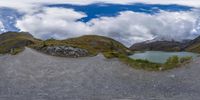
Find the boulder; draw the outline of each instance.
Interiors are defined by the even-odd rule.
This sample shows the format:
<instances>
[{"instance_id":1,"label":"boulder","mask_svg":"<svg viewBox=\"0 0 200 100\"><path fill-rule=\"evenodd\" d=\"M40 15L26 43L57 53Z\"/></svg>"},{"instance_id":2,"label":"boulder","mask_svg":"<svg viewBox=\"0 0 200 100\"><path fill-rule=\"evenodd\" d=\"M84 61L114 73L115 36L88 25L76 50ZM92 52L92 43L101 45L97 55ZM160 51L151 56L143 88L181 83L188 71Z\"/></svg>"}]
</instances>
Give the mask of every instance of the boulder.
<instances>
[{"instance_id":1,"label":"boulder","mask_svg":"<svg viewBox=\"0 0 200 100\"><path fill-rule=\"evenodd\" d=\"M84 57L89 55L89 52L88 51L84 49L78 48L67 46L50 46L43 48L42 51L43 52L50 55L54 56L69 57L75 58L80 57Z\"/></svg>"}]
</instances>

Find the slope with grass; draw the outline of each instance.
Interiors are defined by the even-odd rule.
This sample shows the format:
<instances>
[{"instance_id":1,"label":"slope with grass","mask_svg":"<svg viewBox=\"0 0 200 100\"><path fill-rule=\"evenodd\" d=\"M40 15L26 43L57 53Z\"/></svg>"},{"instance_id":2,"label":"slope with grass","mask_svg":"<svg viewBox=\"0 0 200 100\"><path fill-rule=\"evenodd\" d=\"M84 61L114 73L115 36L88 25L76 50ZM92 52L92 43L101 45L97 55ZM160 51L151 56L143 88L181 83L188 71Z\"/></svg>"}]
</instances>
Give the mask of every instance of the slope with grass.
<instances>
[{"instance_id":1,"label":"slope with grass","mask_svg":"<svg viewBox=\"0 0 200 100\"><path fill-rule=\"evenodd\" d=\"M191 41L186 49L186 51L195 52L200 53L200 36L195 39Z\"/></svg>"},{"instance_id":2,"label":"slope with grass","mask_svg":"<svg viewBox=\"0 0 200 100\"><path fill-rule=\"evenodd\" d=\"M89 53L91 55L95 55L99 53L114 52L120 53L122 54L126 54L130 53L129 49L119 42L113 39L102 36L92 35L84 35L86 36L76 37L78 38L73 38L62 40L48 39L50 40L43 41L31 46L31 47L40 51L45 49L49 47L56 46L68 46L76 48L86 49Z\"/></svg>"},{"instance_id":3,"label":"slope with grass","mask_svg":"<svg viewBox=\"0 0 200 100\"><path fill-rule=\"evenodd\" d=\"M7 33L0 34L0 54L10 53L15 54L22 51L26 45L27 46L38 42L41 41L36 39L30 34L25 32L5 32Z\"/></svg>"},{"instance_id":4,"label":"slope with grass","mask_svg":"<svg viewBox=\"0 0 200 100\"><path fill-rule=\"evenodd\" d=\"M101 36L93 35L88 35L75 38L73 38L62 40L49 39L47 40L41 40L34 38L31 34L24 32L5 32L7 33L0 34L0 54L11 53L16 53L21 52L24 48L26 46L36 49L40 51L45 50L46 48L54 46L54 47L59 46L74 47L72 48L79 49L85 49L90 52L88 53L91 55L95 55L99 53L110 52L116 52L124 54L126 54L130 52L129 49L119 42L113 39Z\"/></svg>"}]
</instances>

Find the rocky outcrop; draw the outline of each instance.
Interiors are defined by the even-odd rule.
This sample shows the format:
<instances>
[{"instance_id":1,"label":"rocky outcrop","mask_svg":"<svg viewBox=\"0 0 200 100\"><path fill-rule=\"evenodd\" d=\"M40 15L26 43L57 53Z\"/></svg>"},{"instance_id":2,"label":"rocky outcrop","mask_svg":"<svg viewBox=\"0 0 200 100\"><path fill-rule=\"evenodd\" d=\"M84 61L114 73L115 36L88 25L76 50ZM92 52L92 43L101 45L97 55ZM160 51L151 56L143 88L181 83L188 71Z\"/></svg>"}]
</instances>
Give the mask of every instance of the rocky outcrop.
<instances>
[{"instance_id":1,"label":"rocky outcrop","mask_svg":"<svg viewBox=\"0 0 200 100\"><path fill-rule=\"evenodd\" d=\"M69 57L75 58L80 57L84 57L89 55L89 52L88 51L84 49L76 48L68 46L47 46L49 47L45 47L41 49L41 51L47 54L54 56Z\"/></svg>"}]
</instances>

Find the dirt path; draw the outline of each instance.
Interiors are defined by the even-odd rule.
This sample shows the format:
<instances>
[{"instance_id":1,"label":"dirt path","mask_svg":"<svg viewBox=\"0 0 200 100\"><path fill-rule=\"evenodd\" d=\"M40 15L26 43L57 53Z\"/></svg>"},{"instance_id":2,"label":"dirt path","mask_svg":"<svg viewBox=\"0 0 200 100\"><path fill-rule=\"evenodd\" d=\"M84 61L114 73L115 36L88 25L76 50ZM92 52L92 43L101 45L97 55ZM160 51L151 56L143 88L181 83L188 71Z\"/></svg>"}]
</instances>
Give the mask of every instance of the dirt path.
<instances>
[{"instance_id":1,"label":"dirt path","mask_svg":"<svg viewBox=\"0 0 200 100\"><path fill-rule=\"evenodd\" d=\"M5 55L0 57L0 100L119 100L185 100L199 100L200 96L200 58L196 59L190 64L184 67L164 72L148 72L134 69L127 66L121 63L117 59L108 60L101 56L73 59L75 58L63 58L48 56L37 52L28 48L20 54L15 56Z\"/></svg>"}]
</instances>

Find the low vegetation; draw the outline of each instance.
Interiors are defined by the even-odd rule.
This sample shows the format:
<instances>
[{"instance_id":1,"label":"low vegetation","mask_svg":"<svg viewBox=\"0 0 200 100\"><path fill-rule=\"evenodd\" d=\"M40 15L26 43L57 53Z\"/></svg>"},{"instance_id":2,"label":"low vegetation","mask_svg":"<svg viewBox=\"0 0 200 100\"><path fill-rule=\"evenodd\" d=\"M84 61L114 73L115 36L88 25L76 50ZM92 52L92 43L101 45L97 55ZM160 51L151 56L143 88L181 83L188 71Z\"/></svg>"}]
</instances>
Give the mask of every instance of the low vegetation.
<instances>
[{"instance_id":1,"label":"low vegetation","mask_svg":"<svg viewBox=\"0 0 200 100\"><path fill-rule=\"evenodd\" d=\"M39 40L33 37L31 34L23 32L8 32L6 33L0 34L0 54L4 54L8 53L12 54L16 54L22 51L23 51L26 46L33 48L39 51L50 46L69 46L77 48L85 49L90 52L88 53L92 56L94 56L98 54L99 53L101 53L113 51L118 52L123 54L127 54L130 53L129 49L119 42L113 39L101 36L93 35L87 35L75 38L72 38L64 40L56 40L52 38L47 40Z\"/></svg>"},{"instance_id":2,"label":"low vegetation","mask_svg":"<svg viewBox=\"0 0 200 100\"><path fill-rule=\"evenodd\" d=\"M181 66L182 65L189 63L192 59L193 58L189 56L183 57L173 56L169 58L168 59L164 65L163 66L164 70L166 70Z\"/></svg>"},{"instance_id":3,"label":"low vegetation","mask_svg":"<svg viewBox=\"0 0 200 100\"><path fill-rule=\"evenodd\" d=\"M185 50L186 51L194 52L199 53L200 53L200 36L195 39L190 41L188 45Z\"/></svg>"},{"instance_id":4,"label":"low vegetation","mask_svg":"<svg viewBox=\"0 0 200 100\"><path fill-rule=\"evenodd\" d=\"M161 64L154 63L150 62L147 60L134 59L130 58L126 55L117 53L118 52L107 52L103 55L107 55L104 57L109 58L117 58L124 63L134 68L139 69L147 70L152 71L158 70L161 66Z\"/></svg>"},{"instance_id":5,"label":"low vegetation","mask_svg":"<svg viewBox=\"0 0 200 100\"><path fill-rule=\"evenodd\" d=\"M52 46L69 46L77 48L85 49L90 52L88 53L92 56L94 56L100 53L107 54L104 52L116 52L127 55L126 54L130 53L129 49L119 42L110 38L105 37L101 36L93 35L88 35L79 37L75 38L72 38L64 40L60 40L50 39L45 41L39 42L36 44L30 46L35 49L40 50L47 47Z\"/></svg>"},{"instance_id":6,"label":"low vegetation","mask_svg":"<svg viewBox=\"0 0 200 100\"><path fill-rule=\"evenodd\" d=\"M193 52L200 53L200 43L196 43L198 44L194 44L190 46L187 48L186 47L186 51Z\"/></svg>"},{"instance_id":7,"label":"low vegetation","mask_svg":"<svg viewBox=\"0 0 200 100\"><path fill-rule=\"evenodd\" d=\"M191 56L187 56L185 57L181 57L179 61L181 62L179 63L189 63L190 60L191 62L192 58Z\"/></svg>"},{"instance_id":8,"label":"low vegetation","mask_svg":"<svg viewBox=\"0 0 200 100\"><path fill-rule=\"evenodd\" d=\"M0 54L4 54L8 53L12 54L16 54L24 50L24 47L38 42L40 40L35 39L33 36L28 33L22 32L19 33L15 32L6 32L8 33L4 33L0 35Z\"/></svg>"},{"instance_id":9,"label":"low vegetation","mask_svg":"<svg viewBox=\"0 0 200 100\"><path fill-rule=\"evenodd\" d=\"M10 50L10 54L15 55L23 51L25 48L21 47L22 48L14 48Z\"/></svg>"},{"instance_id":10,"label":"low vegetation","mask_svg":"<svg viewBox=\"0 0 200 100\"><path fill-rule=\"evenodd\" d=\"M192 57L183 57L173 56L168 58L166 62L167 63L162 64L156 63L151 62L147 60L135 59L130 58L126 55L117 53L118 52L107 52L103 55L107 55L104 57L109 58L119 58L119 60L128 65L132 67L137 69L141 69L151 71L162 71L171 69L176 68L182 65L189 63L192 59Z\"/></svg>"}]
</instances>

